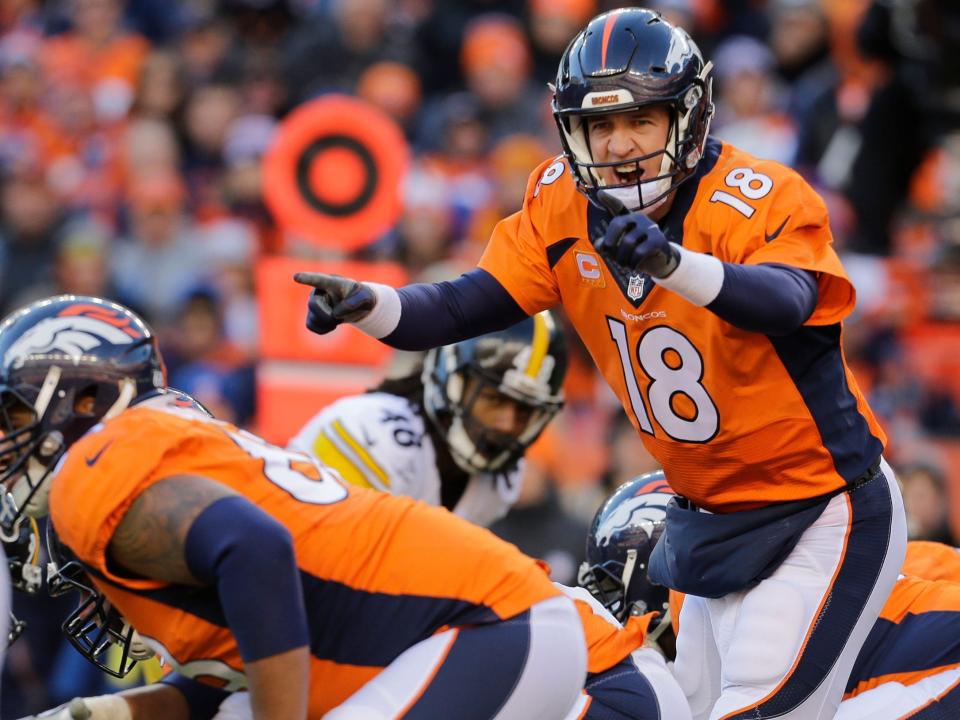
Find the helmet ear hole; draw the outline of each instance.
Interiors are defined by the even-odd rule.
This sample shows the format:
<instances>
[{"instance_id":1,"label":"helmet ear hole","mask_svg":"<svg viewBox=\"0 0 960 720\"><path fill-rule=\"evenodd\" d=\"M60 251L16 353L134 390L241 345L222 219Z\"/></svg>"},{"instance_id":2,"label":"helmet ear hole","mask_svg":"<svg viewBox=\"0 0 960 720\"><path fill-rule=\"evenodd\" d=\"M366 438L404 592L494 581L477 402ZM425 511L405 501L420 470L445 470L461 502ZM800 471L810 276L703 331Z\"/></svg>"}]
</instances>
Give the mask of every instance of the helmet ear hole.
<instances>
[{"instance_id":1,"label":"helmet ear hole","mask_svg":"<svg viewBox=\"0 0 960 720\"><path fill-rule=\"evenodd\" d=\"M78 390L75 395L74 400L74 413L80 415L90 415L94 413L95 409L98 392L98 387L94 384L90 384Z\"/></svg>"}]
</instances>

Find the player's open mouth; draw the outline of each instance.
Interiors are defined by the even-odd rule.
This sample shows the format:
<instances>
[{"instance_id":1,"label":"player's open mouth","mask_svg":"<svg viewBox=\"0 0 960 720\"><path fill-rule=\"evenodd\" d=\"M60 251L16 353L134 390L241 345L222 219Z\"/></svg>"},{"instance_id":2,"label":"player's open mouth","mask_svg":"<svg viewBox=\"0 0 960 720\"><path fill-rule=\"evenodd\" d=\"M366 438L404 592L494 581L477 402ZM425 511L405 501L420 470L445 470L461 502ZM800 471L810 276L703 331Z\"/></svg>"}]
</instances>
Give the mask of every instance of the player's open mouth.
<instances>
[{"instance_id":1,"label":"player's open mouth","mask_svg":"<svg viewBox=\"0 0 960 720\"><path fill-rule=\"evenodd\" d=\"M636 164L631 163L627 165L618 166L614 168L618 183L626 184L631 183L636 183L639 179L642 173L638 171Z\"/></svg>"}]
</instances>

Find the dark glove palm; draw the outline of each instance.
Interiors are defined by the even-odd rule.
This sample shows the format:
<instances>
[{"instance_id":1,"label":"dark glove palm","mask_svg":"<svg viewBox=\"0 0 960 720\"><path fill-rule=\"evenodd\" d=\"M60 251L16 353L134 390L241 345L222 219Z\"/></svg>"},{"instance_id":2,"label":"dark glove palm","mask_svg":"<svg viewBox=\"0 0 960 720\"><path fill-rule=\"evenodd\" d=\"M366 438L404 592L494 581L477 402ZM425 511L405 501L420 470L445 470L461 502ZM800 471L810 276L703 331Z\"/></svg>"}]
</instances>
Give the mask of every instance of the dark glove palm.
<instances>
[{"instance_id":1,"label":"dark glove palm","mask_svg":"<svg viewBox=\"0 0 960 720\"><path fill-rule=\"evenodd\" d=\"M679 252L667 239L657 224L641 212L626 212L621 204L617 203L619 213L609 223L603 236L596 241L595 246L598 251L629 271L642 272L657 278L665 278L675 270L679 262Z\"/></svg>"},{"instance_id":2,"label":"dark glove palm","mask_svg":"<svg viewBox=\"0 0 960 720\"><path fill-rule=\"evenodd\" d=\"M321 273L300 272L294 275L294 281L315 288L308 302L306 325L308 329L317 334L326 334L335 329L339 324L359 321L368 315L376 303L376 296L369 286L353 279L340 276Z\"/></svg>"}]
</instances>

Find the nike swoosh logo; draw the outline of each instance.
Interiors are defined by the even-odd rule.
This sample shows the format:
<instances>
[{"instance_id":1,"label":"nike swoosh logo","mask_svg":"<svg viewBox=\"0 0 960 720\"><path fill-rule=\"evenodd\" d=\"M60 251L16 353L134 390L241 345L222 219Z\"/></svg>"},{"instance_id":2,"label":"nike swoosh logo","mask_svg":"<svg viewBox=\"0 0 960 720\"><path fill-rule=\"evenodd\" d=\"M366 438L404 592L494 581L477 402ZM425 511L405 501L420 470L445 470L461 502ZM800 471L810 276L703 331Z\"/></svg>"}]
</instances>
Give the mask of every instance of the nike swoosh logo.
<instances>
[{"instance_id":1,"label":"nike swoosh logo","mask_svg":"<svg viewBox=\"0 0 960 720\"><path fill-rule=\"evenodd\" d=\"M777 229L773 233L769 234L765 234L765 239L766 243L769 243L778 237L789 220L791 215L788 215Z\"/></svg>"},{"instance_id":2,"label":"nike swoosh logo","mask_svg":"<svg viewBox=\"0 0 960 720\"><path fill-rule=\"evenodd\" d=\"M109 440L93 457L85 457L85 461L88 467L92 467L97 462L108 447L112 444L113 440Z\"/></svg>"}]
</instances>

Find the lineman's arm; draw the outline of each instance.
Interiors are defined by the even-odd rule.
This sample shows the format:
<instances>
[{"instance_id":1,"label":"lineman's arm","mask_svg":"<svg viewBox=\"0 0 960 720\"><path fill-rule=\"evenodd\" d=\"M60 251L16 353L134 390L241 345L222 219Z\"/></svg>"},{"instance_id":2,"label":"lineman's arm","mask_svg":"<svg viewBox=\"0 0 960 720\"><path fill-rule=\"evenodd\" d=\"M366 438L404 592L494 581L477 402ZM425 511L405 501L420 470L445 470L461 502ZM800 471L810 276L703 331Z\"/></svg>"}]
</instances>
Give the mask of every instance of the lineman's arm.
<instances>
[{"instance_id":1,"label":"lineman's arm","mask_svg":"<svg viewBox=\"0 0 960 720\"><path fill-rule=\"evenodd\" d=\"M344 322L351 323L364 332L395 348L406 350L426 350L506 328L528 317L510 294L491 274L481 269L475 269L452 281L408 285L399 289L375 283L364 283L327 274L301 272L294 276L295 281L315 288L308 304L307 328L322 335Z\"/></svg>"},{"instance_id":2,"label":"lineman's arm","mask_svg":"<svg viewBox=\"0 0 960 720\"><path fill-rule=\"evenodd\" d=\"M220 705L229 693L172 672L160 682L108 695L74 699L57 708L23 720L114 720L154 720L159 717L168 720L210 720L216 716Z\"/></svg>"},{"instance_id":3,"label":"lineman's arm","mask_svg":"<svg viewBox=\"0 0 960 720\"><path fill-rule=\"evenodd\" d=\"M191 718L190 710L183 695L169 684L153 684L147 686L121 692L116 694L74 699L63 705L35 716L30 716L22 720L127 720L147 720L161 717L165 720L198 720L203 715L195 715Z\"/></svg>"},{"instance_id":4,"label":"lineman's arm","mask_svg":"<svg viewBox=\"0 0 960 720\"><path fill-rule=\"evenodd\" d=\"M308 631L300 578L290 533L268 514L220 483L196 476L177 476L158 481L138 496L121 521L109 545L110 558L123 568L139 575L182 585L215 586L228 624L238 644L248 682L254 715L257 720L293 720L306 717L309 676Z\"/></svg>"}]
</instances>

